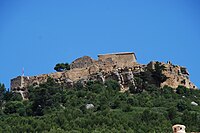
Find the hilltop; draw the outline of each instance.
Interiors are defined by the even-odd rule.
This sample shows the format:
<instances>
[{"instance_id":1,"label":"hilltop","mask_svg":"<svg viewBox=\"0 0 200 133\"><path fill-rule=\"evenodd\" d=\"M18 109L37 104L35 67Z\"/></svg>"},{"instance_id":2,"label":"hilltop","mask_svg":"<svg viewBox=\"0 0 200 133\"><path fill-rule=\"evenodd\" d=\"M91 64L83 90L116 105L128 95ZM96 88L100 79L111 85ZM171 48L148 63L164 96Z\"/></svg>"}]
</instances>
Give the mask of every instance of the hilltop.
<instances>
[{"instance_id":1,"label":"hilltop","mask_svg":"<svg viewBox=\"0 0 200 133\"><path fill-rule=\"evenodd\" d=\"M98 55L98 60L95 60L88 56L84 56L77 59L72 62L70 66L69 70L65 70L61 72L59 72L34 76L19 76L11 80L11 90L13 91L20 92L23 98L26 99L28 98L28 86L37 86L42 83L45 83L49 77L54 79L55 82L64 86L69 87L73 87L75 83L80 83L84 85L90 81L97 81L103 83L107 80L110 79L117 81L120 85L120 90L123 92L127 91L131 87L135 89L135 91L141 91L145 88L145 84L153 84L158 87L163 88L164 86L168 86L172 88L177 88L178 86L182 86L193 89L197 89L197 87L190 81L189 77L189 73L186 68L178 65L173 65L169 60L167 63L155 61L151 61L151 62L147 64L143 64L137 63L137 59L135 53L131 52L123 52L119 53L104 54Z\"/></svg>"}]
</instances>

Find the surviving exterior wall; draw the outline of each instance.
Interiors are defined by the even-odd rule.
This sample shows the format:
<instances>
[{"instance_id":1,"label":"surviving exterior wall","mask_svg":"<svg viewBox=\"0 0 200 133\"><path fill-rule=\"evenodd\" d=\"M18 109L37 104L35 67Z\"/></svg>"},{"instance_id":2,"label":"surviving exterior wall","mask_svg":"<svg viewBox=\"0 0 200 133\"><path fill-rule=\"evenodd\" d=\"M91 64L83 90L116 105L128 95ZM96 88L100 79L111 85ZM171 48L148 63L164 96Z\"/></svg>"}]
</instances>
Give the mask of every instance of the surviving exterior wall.
<instances>
[{"instance_id":1,"label":"surviving exterior wall","mask_svg":"<svg viewBox=\"0 0 200 133\"><path fill-rule=\"evenodd\" d=\"M19 76L13 79L11 79L11 86L10 84L11 87L11 91L13 88L17 88L16 89L21 87L21 80L22 76Z\"/></svg>"},{"instance_id":2,"label":"surviving exterior wall","mask_svg":"<svg viewBox=\"0 0 200 133\"><path fill-rule=\"evenodd\" d=\"M67 77L68 78L74 81L78 80L84 77L89 75L89 73L88 69L84 68L75 68L77 69L73 69L67 72L66 71Z\"/></svg>"},{"instance_id":3,"label":"surviving exterior wall","mask_svg":"<svg viewBox=\"0 0 200 133\"><path fill-rule=\"evenodd\" d=\"M127 66L132 63L135 62L136 62L136 57L134 53L130 52L126 52L122 53L118 53L110 54L98 55L98 60L99 62L103 62L104 64L106 63L110 63L119 67Z\"/></svg>"}]
</instances>

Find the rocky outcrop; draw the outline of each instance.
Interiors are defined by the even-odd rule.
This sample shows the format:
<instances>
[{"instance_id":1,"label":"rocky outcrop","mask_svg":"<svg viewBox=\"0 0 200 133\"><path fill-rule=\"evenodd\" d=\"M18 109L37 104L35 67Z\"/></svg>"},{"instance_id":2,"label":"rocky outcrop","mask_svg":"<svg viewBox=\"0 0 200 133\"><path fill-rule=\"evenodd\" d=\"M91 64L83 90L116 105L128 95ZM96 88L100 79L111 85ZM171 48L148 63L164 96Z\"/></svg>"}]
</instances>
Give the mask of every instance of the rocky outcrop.
<instances>
[{"instance_id":1,"label":"rocky outcrop","mask_svg":"<svg viewBox=\"0 0 200 133\"><path fill-rule=\"evenodd\" d=\"M168 86L172 87L173 88L177 88L179 85L184 86L188 88L196 89L197 87L190 81L189 77L189 73L186 68L181 66L175 65L174 65L170 62L165 63L161 62L161 66L162 65L164 66L164 70L162 72L167 78L167 80L162 83L161 82L161 87ZM149 69L155 69L155 66L156 62L151 62L147 65Z\"/></svg>"},{"instance_id":2,"label":"rocky outcrop","mask_svg":"<svg viewBox=\"0 0 200 133\"><path fill-rule=\"evenodd\" d=\"M49 77L54 79L56 83L61 84L67 87L73 87L75 83L80 82L83 84L87 83L89 81L98 81L104 83L105 81L110 79L115 80L119 83L121 87L121 91L125 91L129 89L129 86L136 86L135 82L135 78L143 74L148 74L148 81L155 80L152 76L152 72L155 71L157 62L151 62L146 65L136 63L136 58L134 53L118 53L120 54L103 55L99 55L99 59L95 60L88 56L84 56L75 60L70 64L71 70L66 71L40 75L36 76L19 76L11 80L11 90L14 91L19 92L25 100L27 96L28 89L27 91L28 86L37 86L42 83L45 83ZM166 63L158 62L165 68L160 72L168 78L159 84L160 88L166 85L176 89L180 85L190 88L196 89L197 88L189 79L189 74L186 68L179 66L171 64L170 62Z\"/></svg>"},{"instance_id":3,"label":"rocky outcrop","mask_svg":"<svg viewBox=\"0 0 200 133\"><path fill-rule=\"evenodd\" d=\"M85 68L90 66L95 62L91 57L87 56L83 56L83 57L77 59L70 64L70 68L72 69L77 68Z\"/></svg>"}]
</instances>

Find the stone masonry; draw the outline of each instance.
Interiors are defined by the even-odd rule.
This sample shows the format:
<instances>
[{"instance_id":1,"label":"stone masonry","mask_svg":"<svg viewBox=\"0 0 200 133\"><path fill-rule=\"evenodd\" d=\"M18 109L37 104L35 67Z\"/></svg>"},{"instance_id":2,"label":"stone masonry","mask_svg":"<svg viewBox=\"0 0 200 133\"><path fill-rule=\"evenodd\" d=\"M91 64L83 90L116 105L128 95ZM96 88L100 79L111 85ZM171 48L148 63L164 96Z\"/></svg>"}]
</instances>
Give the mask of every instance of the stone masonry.
<instances>
[{"instance_id":1,"label":"stone masonry","mask_svg":"<svg viewBox=\"0 0 200 133\"><path fill-rule=\"evenodd\" d=\"M11 80L11 90L21 93L23 98L26 99L28 90L27 91L28 86L37 86L42 83L45 83L49 77L53 78L57 83L62 84L69 87L73 87L73 84L79 81L84 82L91 80L98 80L105 83L105 80L110 79L116 80L120 84L122 92L130 89L127 87L131 84L134 85L134 75L143 72L147 71L150 69L154 69L155 62L151 62L147 65L143 65L136 62L136 55L132 52L125 52L123 53L116 53L110 54L98 55L98 60L95 60L88 56L84 56L73 61L70 65L71 69L66 71L40 75L34 76L19 76ZM190 88L196 89L197 88L189 79L189 74L186 68L179 66L174 65L169 62L167 63L162 63L166 69L162 73L166 75L169 78L161 84L161 88L166 85L176 89L180 85Z\"/></svg>"}]
</instances>

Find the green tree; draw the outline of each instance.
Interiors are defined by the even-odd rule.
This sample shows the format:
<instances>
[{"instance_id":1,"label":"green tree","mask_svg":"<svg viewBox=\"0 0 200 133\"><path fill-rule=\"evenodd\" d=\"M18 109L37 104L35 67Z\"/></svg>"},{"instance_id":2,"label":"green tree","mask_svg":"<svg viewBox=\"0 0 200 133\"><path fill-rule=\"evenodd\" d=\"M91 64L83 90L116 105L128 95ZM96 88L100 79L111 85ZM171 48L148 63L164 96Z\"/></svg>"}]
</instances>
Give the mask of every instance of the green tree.
<instances>
[{"instance_id":1,"label":"green tree","mask_svg":"<svg viewBox=\"0 0 200 133\"><path fill-rule=\"evenodd\" d=\"M107 80L105 83L105 84L107 87L107 88L112 90L119 91L120 90L120 86L118 82L114 80Z\"/></svg>"},{"instance_id":2,"label":"green tree","mask_svg":"<svg viewBox=\"0 0 200 133\"><path fill-rule=\"evenodd\" d=\"M168 112L168 116L170 120L172 120L176 118L177 116L177 108L173 107L172 107L167 110Z\"/></svg>"},{"instance_id":3,"label":"green tree","mask_svg":"<svg viewBox=\"0 0 200 133\"><path fill-rule=\"evenodd\" d=\"M6 89L5 88L4 84L1 84L0 82L0 105L1 107L4 99Z\"/></svg>"},{"instance_id":4,"label":"green tree","mask_svg":"<svg viewBox=\"0 0 200 133\"><path fill-rule=\"evenodd\" d=\"M189 96L190 94L190 89L187 88L183 86L178 86L176 89L176 93L179 94L186 95L184 96Z\"/></svg>"},{"instance_id":5,"label":"green tree","mask_svg":"<svg viewBox=\"0 0 200 133\"><path fill-rule=\"evenodd\" d=\"M145 84L143 79L139 77L135 77L135 85L130 85L129 88L130 93L134 93L133 94L144 92L143 91L145 88Z\"/></svg>"},{"instance_id":6,"label":"green tree","mask_svg":"<svg viewBox=\"0 0 200 133\"><path fill-rule=\"evenodd\" d=\"M38 116L44 115L45 111L46 110L50 108L54 109L52 108L59 106L59 102L61 102L62 98L62 94L63 88L56 83L55 82L52 78L48 78L46 83L42 84L39 85L41 86L34 88L30 87L29 90L29 98L32 103L32 107L33 115L40 115Z\"/></svg>"},{"instance_id":7,"label":"green tree","mask_svg":"<svg viewBox=\"0 0 200 133\"><path fill-rule=\"evenodd\" d=\"M22 99L22 97L20 93L10 91L6 91L4 94L4 99L3 97L4 101L8 102L6 101L21 101Z\"/></svg>"},{"instance_id":8,"label":"green tree","mask_svg":"<svg viewBox=\"0 0 200 133\"><path fill-rule=\"evenodd\" d=\"M160 84L168 79L167 78L162 72L165 70L165 66L160 63L161 62L156 62L155 67L156 68L152 70L152 76L154 79L157 86L160 87Z\"/></svg>"},{"instance_id":9,"label":"green tree","mask_svg":"<svg viewBox=\"0 0 200 133\"><path fill-rule=\"evenodd\" d=\"M177 105L178 111L182 112L182 111L186 110L190 110L191 109L191 105L185 101L184 100L180 100Z\"/></svg>"},{"instance_id":10,"label":"green tree","mask_svg":"<svg viewBox=\"0 0 200 133\"><path fill-rule=\"evenodd\" d=\"M58 71L56 72L61 72L66 70L70 70L70 65L67 63L60 63L56 64L56 66L54 68L54 70Z\"/></svg>"},{"instance_id":11,"label":"green tree","mask_svg":"<svg viewBox=\"0 0 200 133\"><path fill-rule=\"evenodd\" d=\"M25 110L24 105L21 101L10 101L5 104L4 113L6 114L10 114L17 113L21 115L24 115L25 114Z\"/></svg>"}]
</instances>

